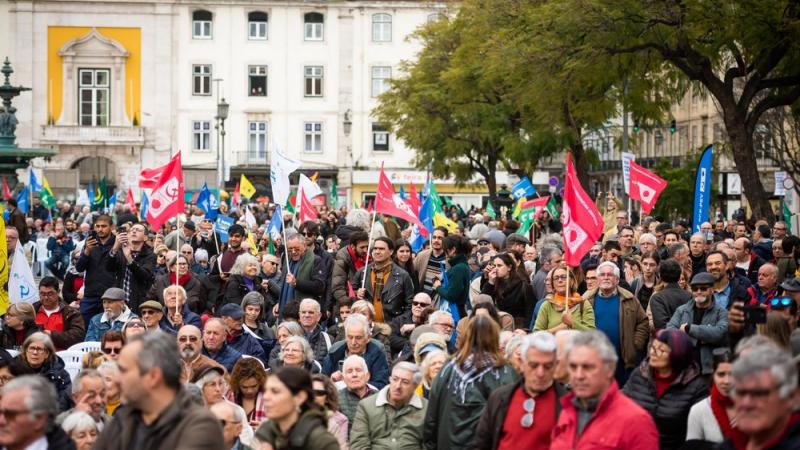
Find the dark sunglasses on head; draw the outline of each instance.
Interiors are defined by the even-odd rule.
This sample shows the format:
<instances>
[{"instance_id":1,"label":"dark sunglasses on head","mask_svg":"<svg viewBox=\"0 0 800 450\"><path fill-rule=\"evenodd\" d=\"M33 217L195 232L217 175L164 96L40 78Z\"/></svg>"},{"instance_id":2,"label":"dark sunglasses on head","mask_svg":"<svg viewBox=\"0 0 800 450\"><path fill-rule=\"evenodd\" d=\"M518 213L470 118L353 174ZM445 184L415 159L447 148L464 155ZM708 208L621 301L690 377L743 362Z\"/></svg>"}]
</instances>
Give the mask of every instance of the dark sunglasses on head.
<instances>
[{"instance_id":1,"label":"dark sunglasses on head","mask_svg":"<svg viewBox=\"0 0 800 450\"><path fill-rule=\"evenodd\" d=\"M121 352L121 348L111 347L113 348L103 348L102 351L105 354L112 354L110 353L118 354Z\"/></svg>"},{"instance_id":2,"label":"dark sunglasses on head","mask_svg":"<svg viewBox=\"0 0 800 450\"><path fill-rule=\"evenodd\" d=\"M771 309L782 309L787 308L791 306L793 300L789 297L782 297L776 298L771 299L770 304Z\"/></svg>"}]
</instances>

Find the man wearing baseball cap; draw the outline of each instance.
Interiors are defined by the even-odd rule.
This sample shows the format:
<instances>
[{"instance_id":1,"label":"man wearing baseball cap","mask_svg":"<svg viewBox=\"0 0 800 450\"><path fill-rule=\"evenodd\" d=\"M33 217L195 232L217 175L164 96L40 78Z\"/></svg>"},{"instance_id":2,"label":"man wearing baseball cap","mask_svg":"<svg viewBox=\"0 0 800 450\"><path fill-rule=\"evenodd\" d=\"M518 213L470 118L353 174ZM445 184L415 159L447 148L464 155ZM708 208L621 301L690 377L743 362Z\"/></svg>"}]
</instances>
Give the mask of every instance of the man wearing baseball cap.
<instances>
[{"instance_id":1,"label":"man wearing baseball cap","mask_svg":"<svg viewBox=\"0 0 800 450\"><path fill-rule=\"evenodd\" d=\"M227 340L228 345L244 355L252 356L259 359L266 364L268 360L263 348L258 337L254 336L249 330L245 330L243 325L244 315L244 311L240 305L233 303L224 304L220 309L219 316L225 325L228 333Z\"/></svg>"},{"instance_id":2,"label":"man wearing baseball cap","mask_svg":"<svg viewBox=\"0 0 800 450\"><path fill-rule=\"evenodd\" d=\"M128 307L125 302L126 293L120 288L108 288L101 297L104 312L98 314L92 317L90 321L86 336L85 341L100 341L103 335L109 330L120 331L130 318L135 316Z\"/></svg>"}]
</instances>

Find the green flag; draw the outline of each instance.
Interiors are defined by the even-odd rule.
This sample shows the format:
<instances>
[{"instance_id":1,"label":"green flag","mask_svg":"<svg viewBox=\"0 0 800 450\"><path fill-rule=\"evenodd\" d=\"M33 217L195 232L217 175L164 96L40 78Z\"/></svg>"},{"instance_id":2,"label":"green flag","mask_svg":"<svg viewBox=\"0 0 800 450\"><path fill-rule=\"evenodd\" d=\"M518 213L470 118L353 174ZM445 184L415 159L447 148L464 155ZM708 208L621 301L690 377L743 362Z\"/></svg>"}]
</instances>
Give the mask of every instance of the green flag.
<instances>
[{"instance_id":1,"label":"green flag","mask_svg":"<svg viewBox=\"0 0 800 450\"><path fill-rule=\"evenodd\" d=\"M532 215L527 218L527 219L523 221L521 225L515 233L527 237L533 223L533 219Z\"/></svg>"},{"instance_id":2,"label":"green flag","mask_svg":"<svg viewBox=\"0 0 800 450\"><path fill-rule=\"evenodd\" d=\"M491 202L487 202L487 206L485 211L488 216L493 219L496 219L496 212Z\"/></svg>"},{"instance_id":3,"label":"green flag","mask_svg":"<svg viewBox=\"0 0 800 450\"><path fill-rule=\"evenodd\" d=\"M94 198L91 201L91 210L95 211L102 210L106 206L105 204L107 197L107 184L106 179L107 178L103 177L97 187Z\"/></svg>"},{"instance_id":4,"label":"green flag","mask_svg":"<svg viewBox=\"0 0 800 450\"><path fill-rule=\"evenodd\" d=\"M787 204L784 201L783 208L783 217L787 227L787 231L790 235L792 233L792 229L791 222L792 214Z\"/></svg>"},{"instance_id":5,"label":"green flag","mask_svg":"<svg viewBox=\"0 0 800 450\"><path fill-rule=\"evenodd\" d=\"M554 196L551 196L548 202L545 207L545 209L553 219L558 219L560 216L556 203L554 199Z\"/></svg>"},{"instance_id":6,"label":"green flag","mask_svg":"<svg viewBox=\"0 0 800 450\"><path fill-rule=\"evenodd\" d=\"M266 234L268 238L268 253L271 255L275 255L275 248L274 243L269 233L268 232L264 234Z\"/></svg>"},{"instance_id":7,"label":"green flag","mask_svg":"<svg viewBox=\"0 0 800 450\"><path fill-rule=\"evenodd\" d=\"M428 184L429 188L429 196L431 199L431 204L433 208L433 213L434 217L437 213L443 213L442 201L438 194L432 181Z\"/></svg>"},{"instance_id":8,"label":"green flag","mask_svg":"<svg viewBox=\"0 0 800 450\"><path fill-rule=\"evenodd\" d=\"M295 212L295 208L293 204L293 200L296 199L296 192L295 194L291 194L287 199L284 209L285 210L292 213L293 215Z\"/></svg>"},{"instance_id":9,"label":"green flag","mask_svg":"<svg viewBox=\"0 0 800 450\"><path fill-rule=\"evenodd\" d=\"M331 195L330 193L331 201L331 207L335 209L336 208L338 207L339 198L338 197L338 191L336 179L334 179L331 188Z\"/></svg>"},{"instance_id":10,"label":"green flag","mask_svg":"<svg viewBox=\"0 0 800 450\"><path fill-rule=\"evenodd\" d=\"M49 209L56 208L56 202L54 196L47 180L45 176L43 176L43 183L42 181L43 188L39 195L42 205Z\"/></svg>"}]
</instances>

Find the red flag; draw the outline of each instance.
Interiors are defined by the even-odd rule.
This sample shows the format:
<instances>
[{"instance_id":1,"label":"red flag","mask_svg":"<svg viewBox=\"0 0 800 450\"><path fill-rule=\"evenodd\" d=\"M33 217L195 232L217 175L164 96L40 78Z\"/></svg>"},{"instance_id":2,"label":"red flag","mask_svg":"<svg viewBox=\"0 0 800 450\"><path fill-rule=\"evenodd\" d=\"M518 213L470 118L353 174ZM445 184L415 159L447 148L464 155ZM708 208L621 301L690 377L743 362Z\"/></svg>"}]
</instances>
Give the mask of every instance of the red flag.
<instances>
[{"instance_id":1,"label":"red flag","mask_svg":"<svg viewBox=\"0 0 800 450\"><path fill-rule=\"evenodd\" d=\"M569 266L575 267L579 265L583 256L587 254L602 233L604 225L603 220L593 201L582 188L570 156L568 153L567 158L563 204L562 223L563 221L564 259Z\"/></svg>"},{"instance_id":2,"label":"red flag","mask_svg":"<svg viewBox=\"0 0 800 450\"><path fill-rule=\"evenodd\" d=\"M5 178L5 176L2 176L2 186L4 199L7 201L8 200L12 197L9 187Z\"/></svg>"},{"instance_id":3,"label":"red flag","mask_svg":"<svg viewBox=\"0 0 800 450\"><path fill-rule=\"evenodd\" d=\"M661 193L667 185L667 181L661 178L654 173L631 161L630 164L630 198L641 202L642 211L646 214L651 211Z\"/></svg>"},{"instance_id":4,"label":"red flag","mask_svg":"<svg viewBox=\"0 0 800 450\"><path fill-rule=\"evenodd\" d=\"M158 184L161 177L165 170L170 164L170 163L163 166L151 169L144 169L140 172L139 187L142 188L155 188Z\"/></svg>"},{"instance_id":5,"label":"red flag","mask_svg":"<svg viewBox=\"0 0 800 450\"><path fill-rule=\"evenodd\" d=\"M310 220L316 220L317 216L317 212L315 208L309 199L305 195L305 194L301 189L299 197L299 217L301 223Z\"/></svg>"},{"instance_id":6,"label":"red flag","mask_svg":"<svg viewBox=\"0 0 800 450\"><path fill-rule=\"evenodd\" d=\"M235 209L240 203L240 191L239 184L238 181L235 185L235 188L232 197L232 205Z\"/></svg>"},{"instance_id":7,"label":"red flag","mask_svg":"<svg viewBox=\"0 0 800 450\"><path fill-rule=\"evenodd\" d=\"M525 202L521 204L521 209L523 213L527 210L534 209L534 219L538 219L538 218L544 210L549 200L550 196L549 196L535 198L531 200Z\"/></svg>"},{"instance_id":8,"label":"red flag","mask_svg":"<svg viewBox=\"0 0 800 450\"><path fill-rule=\"evenodd\" d=\"M129 207L131 212L135 214L137 211L135 202L131 188L129 187L126 197L125 202L125 206Z\"/></svg>"},{"instance_id":9,"label":"red flag","mask_svg":"<svg viewBox=\"0 0 800 450\"><path fill-rule=\"evenodd\" d=\"M380 172L375 204L375 209L378 213L403 219L418 226L420 232L423 236L427 235L427 229L413 210L413 208L397 194L395 194L394 189L389 179L385 174L382 167Z\"/></svg>"},{"instance_id":10,"label":"red flag","mask_svg":"<svg viewBox=\"0 0 800 450\"><path fill-rule=\"evenodd\" d=\"M419 211L421 207L421 202L415 187L414 183L409 183L409 195L406 201L415 213L419 217Z\"/></svg>"},{"instance_id":11,"label":"red flag","mask_svg":"<svg viewBox=\"0 0 800 450\"><path fill-rule=\"evenodd\" d=\"M181 161L181 155L179 151L167 165L151 194L146 218L148 223L155 229L160 228L162 224L171 218L183 212L184 208L184 188Z\"/></svg>"},{"instance_id":12,"label":"red flag","mask_svg":"<svg viewBox=\"0 0 800 450\"><path fill-rule=\"evenodd\" d=\"M371 199L367 206L367 210L370 214L371 213L374 211L374 203Z\"/></svg>"}]
</instances>

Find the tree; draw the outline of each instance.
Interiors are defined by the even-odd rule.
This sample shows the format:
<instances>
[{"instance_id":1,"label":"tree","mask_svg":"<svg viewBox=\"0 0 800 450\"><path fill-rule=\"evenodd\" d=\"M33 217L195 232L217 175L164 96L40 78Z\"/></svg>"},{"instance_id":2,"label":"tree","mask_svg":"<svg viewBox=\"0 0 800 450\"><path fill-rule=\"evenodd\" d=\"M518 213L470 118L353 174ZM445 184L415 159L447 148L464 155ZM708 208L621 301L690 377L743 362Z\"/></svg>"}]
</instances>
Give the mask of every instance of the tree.
<instances>
[{"instance_id":1,"label":"tree","mask_svg":"<svg viewBox=\"0 0 800 450\"><path fill-rule=\"evenodd\" d=\"M782 170L786 172L787 178L791 179L794 191L800 194L800 151L800 110L794 110L788 107L774 109L765 113L757 128L754 141L756 149L762 151L765 156L773 162Z\"/></svg>"},{"instance_id":2,"label":"tree","mask_svg":"<svg viewBox=\"0 0 800 450\"><path fill-rule=\"evenodd\" d=\"M671 159L662 159L653 167L653 171L669 183L659 197L651 215L663 218L679 218L690 219L693 214L693 202L697 168L702 151L687 155L684 164L673 166ZM716 178L712 177L711 199L717 198ZM712 173L718 173L716 166L712 166Z\"/></svg>"},{"instance_id":3,"label":"tree","mask_svg":"<svg viewBox=\"0 0 800 450\"><path fill-rule=\"evenodd\" d=\"M412 36L424 45L415 62L402 62L401 70L405 75L393 81L391 89L380 97L374 115L416 152L413 162L420 169L430 169L435 176L453 176L457 182L465 183L473 179L476 173L484 177L491 199L497 198L496 172L501 168L521 176L533 170L539 158L562 149L542 125L533 126L523 132L520 123L533 124L533 120L525 119L510 97L509 87L501 72L487 66L482 50L483 38L493 32L483 27L486 23L462 12L454 20L439 20L423 27Z\"/></svg>"},{"instance_id":4,"label":"tree","mask_svg":"<svg viewBox=\"0 0 800 450\"><path fill-rule=\"evenodd\" d=\"M716 101L721 111L735 162L748 201L757 216L770 219L774 217L757 168L753 137L756 127L764 113L771 109L794 104L800 97L800 48L797 44L800 33L800 3L793 0L754 1L722 0L711 2L700 0L663 1L619 0L562 0L555 13L564 32L581 36L585 43L578 51L587 57L599 54L630 56L649 65L646 75L663 81L666 86L682 78L700 83Z\"/></svg>"}]
</instances>

